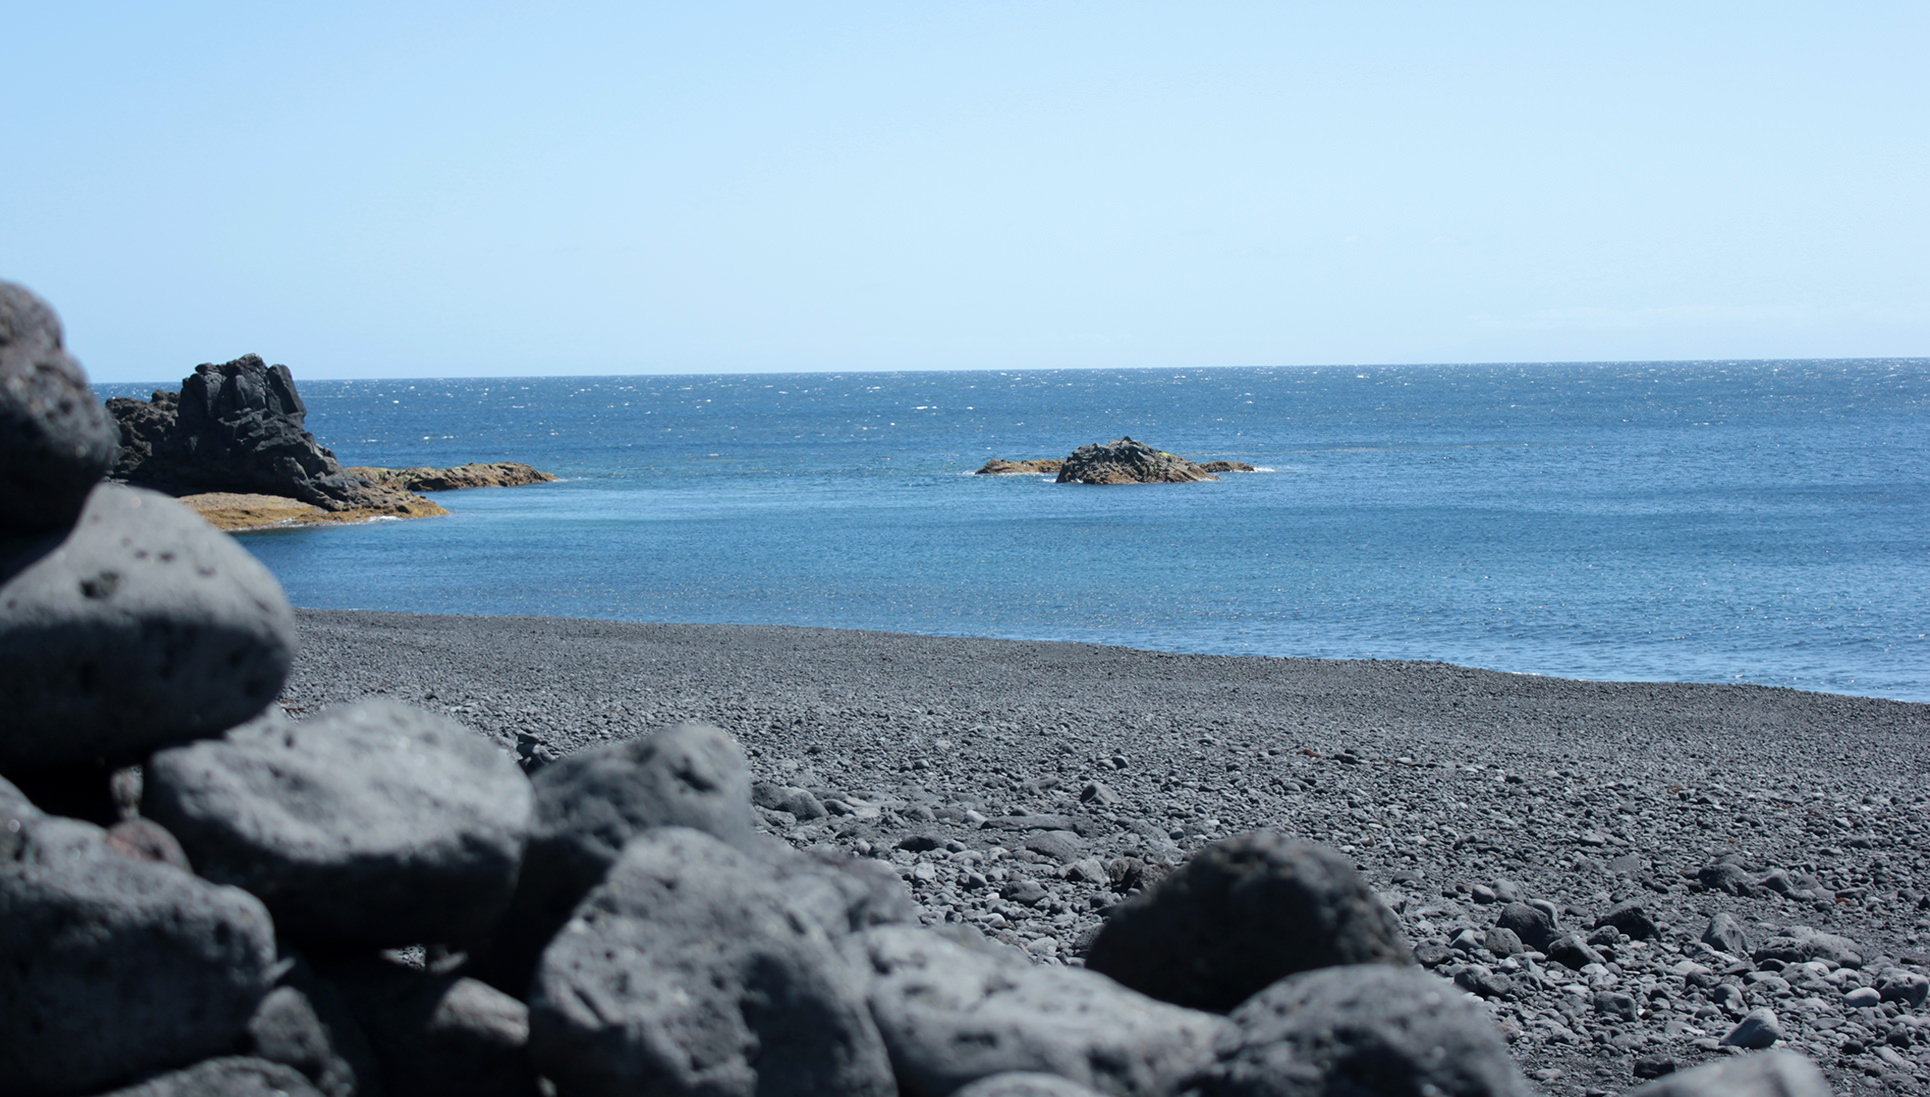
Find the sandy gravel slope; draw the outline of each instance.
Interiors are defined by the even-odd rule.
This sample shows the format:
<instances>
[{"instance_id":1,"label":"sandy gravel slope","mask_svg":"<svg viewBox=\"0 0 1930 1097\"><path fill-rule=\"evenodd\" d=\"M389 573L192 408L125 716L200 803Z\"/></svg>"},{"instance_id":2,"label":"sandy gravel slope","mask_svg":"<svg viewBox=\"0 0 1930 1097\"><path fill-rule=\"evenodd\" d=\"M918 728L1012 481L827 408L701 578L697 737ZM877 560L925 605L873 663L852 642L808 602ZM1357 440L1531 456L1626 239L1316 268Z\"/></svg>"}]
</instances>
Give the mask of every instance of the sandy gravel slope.
<instances>
[{"instance_id":1,"label":"sandy gravel slope","mask_svg":"<svg viewBox=\"0 0 1930 1097\"><path fill-rule=\"evenodd\" d=\"M300 611L303 649L282 703L298 714L335 701L383 694L445 711L514 747L565 752L697 717L737 735L759 779L808 792L827 812L764 810L767 829L797 844L827 843L893 862L933 920L967 921L1047 962L1076 962L1080 939L1122 895L1211 838L1269 825L1345 850L1399 913L1422 961L1488 1001L1526 1069L1551 1093L1621 1092L1644 1073L1719 1057L1718 1042L1750 1008L1775 1009L1786 1043L1820 1062L1842 1092L1915 1092L1930 1087L1930 1021L1901 988L1930 970L1929 705L1741 686L1582 682L1502 674L1431 663L1184 656L1087 645L941 638L834 630ZM1508 899L1545 901L1603 955L1593 970L1482 946ZM1714 913L1732 914L1755 949L1801 926L1848 938L1860 955L1801 963L1715 952L1698 942ZM1653 940L1594 930L1600 915L1631 899L1661 928ZM1697 875L1725 858L1734 869Z\"/></svg>"}]
</instances>

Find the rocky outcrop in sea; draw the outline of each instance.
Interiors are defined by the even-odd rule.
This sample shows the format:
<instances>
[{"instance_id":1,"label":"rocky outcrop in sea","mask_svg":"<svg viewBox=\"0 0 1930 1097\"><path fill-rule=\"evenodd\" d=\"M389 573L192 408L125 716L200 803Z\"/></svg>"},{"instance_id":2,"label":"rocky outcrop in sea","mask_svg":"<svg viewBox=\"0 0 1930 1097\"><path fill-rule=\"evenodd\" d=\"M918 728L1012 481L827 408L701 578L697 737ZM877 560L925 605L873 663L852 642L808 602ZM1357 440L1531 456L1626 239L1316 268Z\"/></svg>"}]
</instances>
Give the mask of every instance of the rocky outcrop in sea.
<instances>
[{"instance_id":1,"label":"rocky outcrop in sea","mask_svg":"<svg viewBox=\"0 0 1930 1097\"><path fill-rule=\"evenodd\" d=\"M449 468L414 467L403 469L352 466L346 471L361 476L378 485L397 488L409 492L434 492L482 487L509 487L554 482L558 477L518 462L467 463Z\"/></svg>"},{"instance_id":2,"label":"rocky outcrop in sea","mask_svg":"<svg viewBox=\"0 0 1930 1097\"><path fill-rule=\"evenodd\" d=\"M1126 437L1109 442L1082 446L1067 457L1058 474L1058 482L1102 485L1140 483L1180 483L1218 479L1193 462Z\"/></svg>"}]
</instances>

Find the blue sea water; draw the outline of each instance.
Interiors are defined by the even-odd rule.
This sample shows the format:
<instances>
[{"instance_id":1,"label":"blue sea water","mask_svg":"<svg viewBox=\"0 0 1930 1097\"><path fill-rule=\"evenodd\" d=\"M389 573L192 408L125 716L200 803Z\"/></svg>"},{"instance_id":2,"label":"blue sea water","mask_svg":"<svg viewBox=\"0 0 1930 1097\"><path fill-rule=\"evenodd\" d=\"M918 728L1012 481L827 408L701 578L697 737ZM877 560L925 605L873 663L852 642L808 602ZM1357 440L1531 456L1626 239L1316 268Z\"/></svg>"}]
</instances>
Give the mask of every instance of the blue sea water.
<instances>
[{"instance_id":1,"label":"blue sea water","mask_svg":"<svg viewBox=\"0 0 1930 1097\"><path fill-rule=\"evenodd\" d=\"M1181 652L1439 660L1506 671L1596 679L1745 682L1916 700L1930 699L1930 360L743 375L299 382L314 434L348 465L414 466L519 459L563 477L556 485L442 494L451 518L244 534L298 606L471 614L545 614L650 621L809 625L1027 639L1067 639ZM1090 487L970 474L990 457L1047 457L1124 434L1198 460L1239 459L1267 470L1191 486ZM152 385L101 385L102 395L145 395Z\"/></svg>"}]
</instances>

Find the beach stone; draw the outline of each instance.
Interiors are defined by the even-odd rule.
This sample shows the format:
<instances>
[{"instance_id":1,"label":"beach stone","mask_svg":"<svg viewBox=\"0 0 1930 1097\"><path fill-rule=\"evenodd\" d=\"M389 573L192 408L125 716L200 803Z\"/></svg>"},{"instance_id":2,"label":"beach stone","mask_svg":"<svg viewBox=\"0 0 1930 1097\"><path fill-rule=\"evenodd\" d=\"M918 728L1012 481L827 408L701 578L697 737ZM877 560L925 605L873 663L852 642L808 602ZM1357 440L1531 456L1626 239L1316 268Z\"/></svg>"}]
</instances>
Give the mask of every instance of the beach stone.
<instances>
[{"instance_id":1,"label":"beach stone","mask_svg":"<svg viewBox=\"0 0 1930 1097\"><path fill-rule=\"evenodd\" d=\"M109 849L102 829L79 821L40 815L23 819L0 842L0 1027L0 1075L7 1093L20 1097L94 1092L134 1078L228 1052L242 1042L249 1018L270 985L275 935L268 913L254 896L203 880L169 866L122 857Z\"/></svg>"},{"instance_id":2,"label":"beach stone","mask_svg":"<svg viewBox=\"0 0 1930 1097\"><path fill-rule=\"evenodd\" d=\"M1048 830L1031 835L1023 843L1024 848L1050 858L1062 864L1068 864L1083 857L1085 849L1084 842L1075 832L1068 830Z\"/></svg>"},{"instance_id":3,"label":"beach stone","mask_svg":"<svg viewBox=\"0 0 1930 1097\"><path fill-rule=\"evenodd\" d=\"M1035 1072L1009 1072L982 1078L955 1091L950 1097L1098 1097L1100 1092L1057 1075Z\"/></svg>"},{"instance_id":4,"label":"beach stone","mask_svg":"<svg viewBox=\"0 0 1930 1097\"><path fill-rule=\"evenodd\" d=\"M1651 940L1660 936L1660 928L1643 903L1638 900L1628 900L1617 904L1595 921L1595 928L1612 927L1634 940Z\"/></svg>"},{"instance_id":5,"label":"beach stone","mask_svg":"<svg viewBox=\"0 0 1930 1097\"><path fill-rule=\"evenodd\" d=\"M817 847L797 851L778 843L759 851L761 860L784 889L794 907L809 915L834 940L878 925L919 923L919 908L900 876L884 863L852 856L834 848Z\"/></svg>"},{"instance_id":6,"label":"beach stone","mask_svg":"<svg viewBox=\"0 0 1930 1097\"><path fill-rule=\"evenodd\" d=\"M1375 964L1324 968L1287 977L1250 999L1229 1015L1235 1031L1219 1043L1214 1064L1204 1073L1199 1092L1208 1097L1331 1097L1343 1094L1452 1094L1461 1097L1528 1097L1532 1089L1513 1061L1506 1042L1484 1008L1441 979L1420 970Z\"/></svg>"},{"instance_id":7,"label":"beach stone","mask_svg":"<svg viewBox=\"0 0 1930 1097\"><path fill-rule=\"evenodd\" d=\"M287 957L277 963L277 984L262 1000L247 1026L253 1056L296 1068L326 1097L382 1097L382 1076L366 1037L332 986L317 977L307 963L297 957Z\"/></svg>"},{"instance_id":8,"label":"beach stone","mask_svg":"<svg viewBox=\"0 0 1930 1097\"><path fill-rule=\"evenodd\" d=\"M170 832L153 820L144 818L133 818L120 821L107 829L105 839L110 850L122 856L144 861L169 865L184 871L193 871L184 850Z\"/></svg>"},{"instance_id":9,"label":"beach stone","mask_svg":"<svg viewBox=\"0 0 1930 1097\"><path fill-rule=\"evenodd\" d=\"M118 448L118 436L79 365L64 349L62 327L51 306L23 286L0 280L0 538L64 530L77 518L89 493L111 465Z\"/></svg>"},{"instance_id":10,"label":"beach stone","mask_svg":"<svg viewBox=\"0 0 1930 1097\"><path fill-rule=\"evenodd\" d=\"M1263 829L1211 843L1155 887L1122 903L1105 922L1086 959L1088 967L1153 997L1189 1007L1224 1012L1284 976L1319 967L1361 963L1414 964L1396 917L1361 879L1351 862L1334 850Z\"/></svg>"},{"instance_id":11,"label":"beach stone","mask_svg":"<svg viewBox=\"0 0 1930 1097\"><path fill-rule=\"evenodd\" d=\"M1914 1009L1923 1007L1930 998L1930 977L1918 972L1893 969L1882 973L1875 985L1882 1001L1896 1001Z\"/></svg>"},{"instance_id":12,"label":"beach stone","mask_svg":"<svg viewBox=\"0 0 1930 1097\"><path fill-rule=\"evenodd\" d=\"M1721 1040L1721 1044L1755 1050L1772 1047L1784 1034L1776 1013L1771 1008L1763 1007L1749 1011Z\"/></svg>"},{"instance_id":13,"label":"beach stone","mask_svg":"<svg viewBox=\"0 0 1930 1097\"><path fill-rule=\"evenodd\" d=\"M71 532L33 540L0 538L0 695L8 699L8 720L0 728L0 772L133 762L157 747L219 733L261 712L279 693L291 665L295 643L293 617L275 579L250 553L179 503L156 493L104 483L93 491Z\"/></svg>"},{"instance_id":14,"label":"beach stone","mask_svg":"<svg viewBox=\"0 0 1930 1097\"><path fill-rule=\"evenodd\" d=\"M1826 1078L1813 1062L1801 1054L1787 1050L1773 1050L1710 1063L1663 1077L1628 1091L1624 1097L1832 1097L1833 1091Z\"/></svg>"},{"instance_id":15,"label":"beach stone","mask_svg":"<svg viewBox=\"0 0 1930 1097\"><path fill-rule=\"evenodd\" d=\"M825 818L828 812L818 797L806 789L767 782L755 782L752 787L752 798L756 806L772 810L788 812L801 822Z\"/></svg>"},{"instance_id":16,"label":"beach stone","mask_svg":"<svg viewBox=\"0 0 1930 1097\"><path fill-rule=\"evenodd\" d=\"M1544 908L1521 902L1510 902L1500 911L1495 927L1513 931L1528 948L1543 952L1559 935L1553 914Z\"/></svg>"},{"instance_id":17,"label":"beach stone","mask_svg":"<svg viewBox=\"0 0 1930 1097\"><path fill-rule=\"evenodd\" d=\"M1574 933L1564 934L1549 942L1543 950L1549 959L1575 970L1579 970L1589 964L1607 962L1601 952Z\"/></svg>"},{"instance_id":18,"label":"beach stone","mask_svg":"<svg viewBox=\"0 0 1930 1097\"><path fill-rule=\"evenodd\" d=\"M534 821L512 903L493 936L470 957L476 975L513 994L523 995L541 952L584 895L601 880L629 840L653 828L673 826L702 830L739 851L755 852L750 776L740 748L725 732L709 724L683 723L650 735L581 752L544 767L531 778L535 795Z\"/></svg>"},{"instance_id":19,"label":"beach stone","mask_svg":"<svg viewBox=\"0 0 1930 1097\"><path fill-rule=\"evenodd\" d=\"M1735 918L1726 912L1718 912L1712 916L1700 939L1705 944L1720 951L1739 957L1750 955L1750 942L1745 930Z\"/></svg>"},{"instance_id":20,"label":"beach stone","mask_svg":"<svg viewBox=\"0 0 1930 1097\"><path fill-rule=\"evenodd\" d=\"M203 877L245 888L264 899L283 934L296 941L378 947L466 940L481 936L505 907L514 884L532 810L530 783L510 759L486 739L443 716L395 702L375 701L334 708L301 723L260 723L223 738L157 752L146 767L142 811L171 830Z\"/></svg>"},{"instance_id":21,"label":"beach stone","mask_svg":"<svg viewBox=\"0 0 1930 1097\"><path fill-rule=\"evenodd\" d=\"M202 1061L188 1068L155 1076L136 1085L103 1094L99 1097L329 1097L313 1086L301 1072L290 1066L260 1058L245 1056L229 1056Z\"/></svg>"},{"instance_id":22,"label":"beach stone","mask_svg":"<svg viewBox=\"0 0 1930 1097\"><path fill-rule=\"evenodd\" d=\"M1842 967L1860 967L1863 961L1860 949L1854 942L1842 936L1818 931L1808 927L1793 927L1785 932L1769 938L1751 953L1751 957L1759 963L1770 958L1792 964L1818 960Z\"/></svg>"},{"instance_id":23,"label":"beach stone","mask_svg":"<svg viewBox=\"0 0 1930 1097\"><path fill-rule=\"evenodd\" d=\"M757 862L710 834L681 827L657 827L630 840L602 883L589 893L543 954L530 996L531 1050L538 1070L566 1093L588 1097L637 1093L802 1097L826 1093L887 1097L895 1091L890 1062L857 980L816 923L789 903L783 887Z\"/></svg>"},{"instance_id":24,"label":"beach stone","mask_svg":"<svg viewBox=\"0 0 1930 1097\"><path fill-rule=\"evenodd\" d=\"M881 927L852 938L845 946L854 966L870 973L869 1001L904 1093L911 1097L941 1097L977 1080L1016 1070L1054 1074L1113 1097L1165 1094L1210 1060L1215 1039L1230 1028L1222 1017L1160 1002L1087 970L1035 965L1012 949L987 945L972 949L920 927Z\"/></svg>"},{"instance_id":25,"label":"beach stone","mask_svg":"<svg viewBox=\"0 0 1930 1097\"><path fill-rule=\"evenodd\" d=\"M536 1097L538 1080L528 1053L529 1015L525 1004L495 988L455 971L438 971L404 966L376 956L318 957L317 970L338 993L379 1063L383 1091L402 1097Z\"/></svg>"}]
</instances>

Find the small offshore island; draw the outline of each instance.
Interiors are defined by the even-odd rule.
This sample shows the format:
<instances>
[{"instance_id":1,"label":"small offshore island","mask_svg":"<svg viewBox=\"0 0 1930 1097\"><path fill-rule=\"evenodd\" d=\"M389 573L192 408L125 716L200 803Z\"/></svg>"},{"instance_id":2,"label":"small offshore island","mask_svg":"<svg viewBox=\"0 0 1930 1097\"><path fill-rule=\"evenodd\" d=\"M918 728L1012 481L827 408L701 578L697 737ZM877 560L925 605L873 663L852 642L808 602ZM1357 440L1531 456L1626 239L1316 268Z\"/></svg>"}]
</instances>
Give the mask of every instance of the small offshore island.
<instances>
[{"instance_id":1,"label":"small offshore island","mask_svg":"<svg viewBox=\"0 0 1930 1097\"><path fill-rule=\"evenodd\" d=\"M975 475L1056 474L1056 482L1104 485L1217 481L1217 473L1257 471L1253 465L1235 461L1217 461L1200 464L1127 437L1083 446L1064 459L1038 459L1014 461L992 458Z\"/></svg>"},{"instance_id":2,"label":"small offshore island","mask_svg":"<svg viewBox=\"0 0 1930 1097\"><path fill-rule=\"evenodd\" d=\"M512 486L554 481L556 477L520 463L468 464L449 469L345 467L305 429L306 408L285 365L270 365L251 353L223 365L201 364L177 392L156 391L148 401L114 397L105 407L119 429L120 447L109 476L113 479L171 494L221 529L231 531L445 515L449 511L419 493L485 486Z\"/></svg>"}]
</instances>

